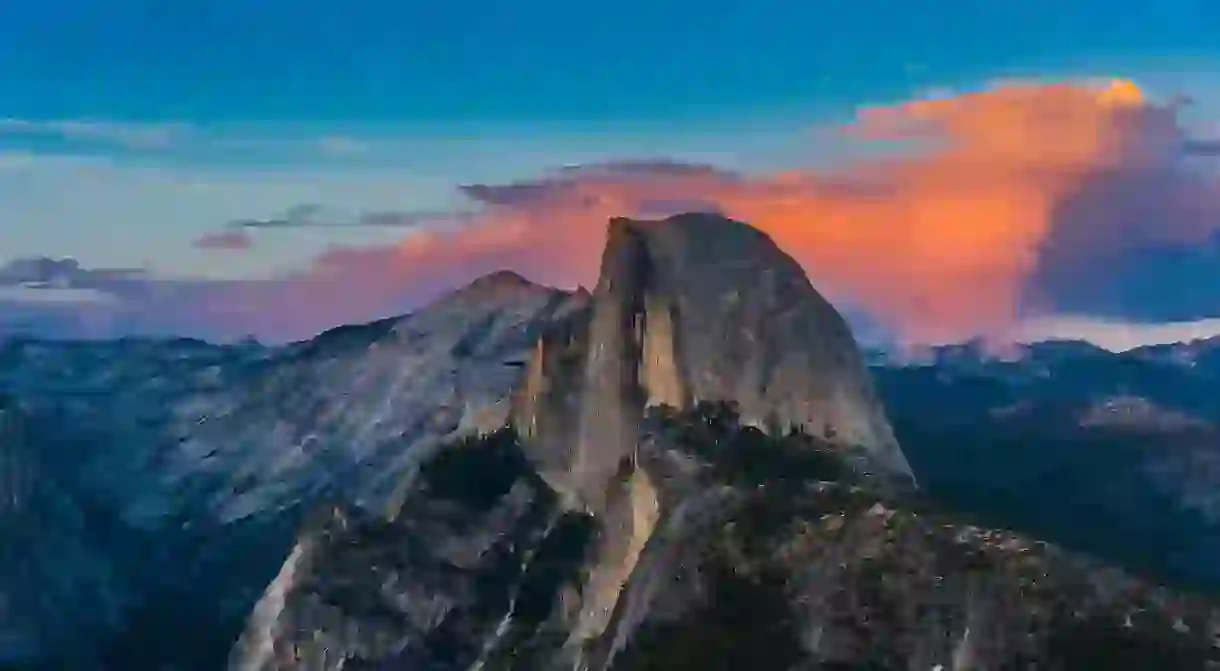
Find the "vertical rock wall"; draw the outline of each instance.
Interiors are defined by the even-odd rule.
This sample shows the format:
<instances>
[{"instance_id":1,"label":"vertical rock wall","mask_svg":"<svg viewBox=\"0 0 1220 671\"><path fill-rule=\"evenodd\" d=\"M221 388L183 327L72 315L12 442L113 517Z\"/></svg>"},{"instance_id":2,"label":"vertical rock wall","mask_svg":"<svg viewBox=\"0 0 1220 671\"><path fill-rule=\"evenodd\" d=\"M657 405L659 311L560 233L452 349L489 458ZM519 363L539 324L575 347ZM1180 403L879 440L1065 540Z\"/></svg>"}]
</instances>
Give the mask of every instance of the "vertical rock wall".
<instances>
[{"instance_id":1,"label":"vertical rock wall","mask_svg":"<svg viewBox=\"0 0 1220 671\"><path fill-rule=\"evenodd\" d=\"M811 286L801 267L759 230L719 216L689 214L658 221L612 219L599 277L585 321L543 338L517 398L515 418L529 444L530 454L550 481L596 515L604 510L607 480L635 450L639 424L648 405L666 404L682 409L698 401L735 401L745 421L772 431L796 426L867 453L871 469L913 482L913 477L875 394L855 339L843 317Z\"/></svg>"},{"instance_id":2,"label":"vertical rock wall","mask_svg":"<svg viewBox=\"0 0 1220 671\"><path fill-rule=\"evenodd\" d=\"M914 481L872 388L865 365L846 321L811 286L799 265L762 233L742 223L711 215L683 215L660 221L611 220L599 278L589 308L579 319L541 338L515 398L514 419L531 458L551 486L573 507L591 512L602 523L570 643L574 647L604 632L618 599L662 513L655 486L634 461L646 407L666 404L682 410L701 400L738 402L745 420L774 432L797 426L867 452L871 469Z\"/></svg>"}]
</instances>

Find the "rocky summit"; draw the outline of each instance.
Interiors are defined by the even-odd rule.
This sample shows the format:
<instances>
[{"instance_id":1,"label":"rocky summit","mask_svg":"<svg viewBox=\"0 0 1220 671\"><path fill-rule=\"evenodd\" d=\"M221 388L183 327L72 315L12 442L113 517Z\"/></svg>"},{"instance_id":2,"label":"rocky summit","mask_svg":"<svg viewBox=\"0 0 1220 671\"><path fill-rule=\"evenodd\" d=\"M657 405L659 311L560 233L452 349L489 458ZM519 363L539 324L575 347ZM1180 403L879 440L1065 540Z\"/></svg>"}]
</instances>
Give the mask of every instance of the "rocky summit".
<instances>
[{"instance_id":1,"label":"rocky summit","mask_svg":"<svg viewBox=\"0 0 1220 671\"><path fill-rule=\"evenodd\" d=\"M600 558L591 568L578 636L586 637L603 630L616 601L661 513L655 484L642 471L616 499L613 481L623 462L632 460L640 443L640 425L649 407L688 408L701 401L734 401L746 421L773 433L797 428L820 436L863 458L860 466L910 481L912 476L874 392L848 325L832 306L813 289L800 266L760 231L721 216L686 214L659 221L611 220L599 279L585 316L540 340L526 378L517 391L514 418L529 455L546 481L573 505L613 524L598 540Z\"/></svg>"},{"instance_id":2,"label":"rocky summit","mask_svg":"<svg viewBox=\"0 0 1220 671\"><path fill-rule=\"evenodd\" d=\"M598 284L591 295L576 294L531 337L504 397L512 403L496 428L484 423L416 455L389 500L378 507L346 505L340 496L315 508L250 615L228 662L232 669L572 669L613 671L648 669L1209 669L1219 664L1220 611L1208 599L1170 590L1027 537L981 526L967 510L948 510L921 493L875 394L851 331L836 310L812 288L800 267L759 231L719 216L688 214L659 221L612 220ZM486 280L514 294L531 290L514 277Z\"/></svg>"},{"instance_id":3,"label":"rocky summit","mask_svg":"<svg viewBox=\"0 0 1220 671\"><path fill-rule=\"evenodd\" d=\"M686 214L659 221L611 220L599 281L582 321L539 341L527 378L518 393L515 420L530 444L530 452L547 480L596 512L604 507L605 482L638 444L638 424L648 406L663 405L683 409L698 401L732 400L738 405L746 421L773 432L797 427L843 445L861 448L873 468L908 479L913 478L876 396L849 327L836 310L813 289L800 266L759 230L719 216Z\"/></svg>"},{"instance_id":4,"label":"rocky summit","mask_svg":"<svg viewBox=\"0 0 1220 671\"><path fill-rule=\"evenodd\" d=\"M307 341L279 346L172 339L56 342L14 337L0 348L0 669L268 669L920 669L1204 669L1216 663L1214 602L1157 581L1216 589L1213 463L1220 375L1212 348L1203 345L1116 355L1073 344L1042 343L1012 361L991 361L970 347L933 352L928 363L879 362L867 371L851 330L790 257L748 224L690 213L658 221L610 221L600 278L591 292L548 289L506 270L479 279L408 315L333 329Z\"/></svg>"}]
</instances>

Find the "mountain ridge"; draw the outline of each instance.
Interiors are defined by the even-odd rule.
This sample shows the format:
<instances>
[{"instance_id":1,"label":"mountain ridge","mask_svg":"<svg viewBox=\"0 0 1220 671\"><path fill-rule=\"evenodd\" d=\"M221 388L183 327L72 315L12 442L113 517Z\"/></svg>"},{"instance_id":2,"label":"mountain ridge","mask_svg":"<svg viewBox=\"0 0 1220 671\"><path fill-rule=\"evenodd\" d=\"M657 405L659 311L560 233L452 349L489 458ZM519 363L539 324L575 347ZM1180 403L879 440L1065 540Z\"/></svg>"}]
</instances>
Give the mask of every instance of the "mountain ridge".
<instances>
[{"instance_id":1,"label":"mountain ridge","mask_svg":"<svg viewBox=\"0 0 1220 671\"><path fill-rule=\"evenodd\" d=\"M334 545L343 537L379 557L414 533L437 541L390 562L409 572L427 570L419 587L455 614L435 635L420 640L448 642L426 653L448 659L473 643L488 670L499 654L551 637L564 655L580 653L583 637L630 640L618 604L643 578L654 537L668 532L695 542L671 520L708 474L767 472L767 478L728 484L738 495L785 480L732 446L741 440L800 472L803 466L766 447L766 440L787 440L748 399L738 423L759 433L703 433L700 440L730 453L695 453L654 436L629 455L586 470L572 469L565 436L581 434L578 408L621 393L630 431L665 434L654 416L669 406L700 417L699 376L679 352L689 341L721 342L716 318L748 333L757 317L729 299L725 312L672 309L686 295L719 307L719 271L687 293L655 277L617 295L623 327L595 339L590 334L598 292L555 290L505 272L474 281L410 315L333 329L311 340L285 345L215 345L187 339L55 344L26 339L0 344L0 393L17 400L31 427L21 448L56 455L39 463L59 501L78 504L122 539L75 553L97 561L55 563L56 579L67 590L58 602L0 585L1 595L45 616L22 655L80 649L81 659L48 658L61 668L112 667L214 668L224 664L227 643L255 626L249 615L303 539L322 534L305 556L331 557L362 590L368 573ZM921 369L872 365L876 396L921 481L936 497L955 487L954 505L971 511L1013 487L996 476L1009 469L1024 477L1025 465L999 469L977 460L986 444L961 450L954 444L1041 422L1062 433L1061 417L1077 418L1075 397L1127 387L1136 399L1151 388L1151 406L1134 401L1121 407L1159 408L1197 418L1213 388L1206 347L1192 354L1193 367L1160 350L1120 359L1071 345L1051 344L1018 361L988 361L964 351ZM493 461L512 479L502 499L456 504L452 477L437 491L418 471L481 434L495 435L508 423L521 428L519 454ZM1043 517L984 516L994 524L1044 530L1046 518L1068 518L1126 541L1136 532L1161 535L1148 540L1174 564L1212 555L1208 528L1165 524L1176 511L1158 507L1134 526L1113 528L1085 509L1035 507ZM1158 484L1206 505L1205 446L1149 467ZM598 344L630 353L612 396L586 394L590 352ZM582 497L559 495L571 471L611 480L603 503L591 506L614 531L587 532ZM662 269L685 264L645 235L623 247L628 269L642 258ZM702 350L739 361L718 371L767 370L749 357L768 348L727 341ZM475 599L486 584L500 585L486 594L521 600L526 622L547 622L545 633L522 625L488 599ZM58 605L86 596L105 565L93 612L113 614L93 622ZM1113 478L1111 465L1099 479L1089 470L1068 471L1076 484L1112 480L1151 488L1148 479ZM946 407L966 420L971 434L939 434ZM734 380L701 389L754 389L763 375L729 373ZM837 447L857 472L875 471L875 456ZM7 513L3 522L36 528L59 519ZM1005 460L1048 456L1021 443L998 452ZM12 546L9 557L29 559L57 547ZM320 522L303 521L323 500L339 507ZM526 403L530 375L553 381ZM332 604L323 609L333 626L350 616ZM718 256L715 234L689 238ZM581 593L607 595L582 605L602 615L581 616ZM1109 546L1084 544L1087 551L1129 559ZM828 437L819 422L805 422L816 444ZM295 580L329 581L302 564ZM1008 424L998 424L993 409L1018 408ZM530 406L541 411L538 432L527 431ZM486 639L460 633L464 626L486 627ZM516 575L525 552L540 562ZM1033 403L1036 414L1021 415L1022 393ZM386 650L385 664L404 659L402 650ZM1108 421L1105 431L1130 432L1127 426ZM0 638L13 634L11 622L0 622ZM765 411L768 395L750 390ZM351 530L331 537L328 523ZM1054 540L1077 541L1052 528ZM328 594L350 607L342 590ZM734 519L732 505L715 519Z\"/></svg>"},{"instance_id":2,"label":"mountain ridge","mask_svg":"<svg viewBox=\"0 0 1220 671\"><path fill-rule=\"evenodd\" d=\"M782 506L806 498L860 492L888 520L886 497L896 496L899 509L912 504L910 489L893 489L891 477L911 475L886 422L884 432L834 431L837 424L880 411L849 327L766 236L738 222L705 215L686 215L656 222L613 219L598 284L587 303L535 339L504 429L435 453L388 519L364 521L355 533L343 522L309 532L303 540L326 566L269 588L256 611L277 614L253 618L229 661L233 669L346 668L513 669L577 668L606 671L647 668L682 638L666 624L700 612L700 595L727 588L738 569L778 570L797 591L775 594L774 616L786 623L790 611L826 634L791 639L784 668L828 668L871 661L888 667L940 636L957 642L919 652L921 662L964 668L1048 657L1053 669L1070 655L1041 634L1017 634L1024 617L1038 619L1048 600L1096 599L1098 607L1078 617L1100 628L1123 611L1123 598L1100 586L1070 587L1092 571L1073 559L1049 564L1051 587L1044 597L1025 592L1025 578L1004 577L1007 558L976 556L997 596L982 599L969 588L954 593L951 609L966 625L930 625L902 635L898 620L864 625L872 642L861 650L846 624L801 610L802 599L838 584L825 578L802 583L773 547L750 560L735 549L706 545L745 519L743 505L757 496ZM1162 618L1192 617L1193 629L1166 634L1149 621L1128 637L1143 654L1179 656L1194 668L1212 655L1206 633L1219 622L1209 604L1138 599ZM574 541L544 597L531 598L530 616L523 619L520 607L539 562L551 562L540 548L572 516L592 521L594 533ZM461 488L457 500L428 475L438 462L460 470L441 482L478 481L485 470L505 473L492 498ZM961 522L915 522L920 532L901 542L937 559L956 554L930 540L937 523L966 534ZM867 550L853 535L826 540L852 558ZM835 374L854 381L855 397L836 399ZM785 529L806 517L793 509L766 523ZM772 347L797 357L772 369L765 361ZM845 606L838 617L861 618L878 606ZM777 317L780 325L760 338L751 330ZM798 376L771 385L768 369ZM693 594L680 576L695 565ZM688 555L681 549L707 548L714 556ZM765 306L755 313L733 311L735 305ZM744 598L757 598L762 585L751 583ZM903 608L923 603L908 595L899 598ZM698 658L699 650L680 647L677 655ZM822 478L849 480L819 490ZM951 578L974 584L959 566ZM864 408L844 412L833 404L843 402ZM645 643L663 632L669 643ZM1106 633L1122 641L1121 626ZM409 539L429 538L428 548Z\"/></svg>"}]
</instances>

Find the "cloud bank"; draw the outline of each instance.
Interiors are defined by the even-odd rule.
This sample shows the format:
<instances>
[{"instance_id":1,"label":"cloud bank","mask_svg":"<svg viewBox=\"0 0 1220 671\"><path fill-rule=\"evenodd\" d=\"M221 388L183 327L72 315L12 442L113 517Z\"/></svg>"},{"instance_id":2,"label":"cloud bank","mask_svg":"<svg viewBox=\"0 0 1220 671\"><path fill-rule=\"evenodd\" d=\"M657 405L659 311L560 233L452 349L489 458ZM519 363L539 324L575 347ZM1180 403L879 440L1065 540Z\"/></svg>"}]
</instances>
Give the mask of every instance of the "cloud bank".
<instances>
[{"instance_id":1,"label":"cloud bank","mask_svg":"<svg viewBox=\"0 0 1220 671\"><path fill-rule=\"evenodd\" d=\"M864 142L895 146L894 153L828 169L749 175L661 160L568 167L526 182L466 185L459 189L481 209L448 229L427 226L413 218L387 218L410 229L398 244L372 248L333 248L300 273L263 281L177 285L144 299L140 319L159 328L194 329L208 335L254 334L271 339L304 337L329 326L407 311L446 289L490 271L508 267L539 281L566 287L594 282L608 218L621 215L657 217L688 210L718 211L756 225L802 263L814 283L834 300L862 310L908 341L931 341L1009 332L1025 321L1067 314L1137 321L1180 321L1220 315L1220 269L1213 232L1220 226L1220 184L1207 169L1215 143L1188 138L1176 120L1178 101L1162 104L1148 100L1133 83L1121 81L1079 84L1008 83L965 94L862 109L843 131ZM297 211L297 221L237 222L242 229L315 225Z\"/></svg>"}]
</instances>

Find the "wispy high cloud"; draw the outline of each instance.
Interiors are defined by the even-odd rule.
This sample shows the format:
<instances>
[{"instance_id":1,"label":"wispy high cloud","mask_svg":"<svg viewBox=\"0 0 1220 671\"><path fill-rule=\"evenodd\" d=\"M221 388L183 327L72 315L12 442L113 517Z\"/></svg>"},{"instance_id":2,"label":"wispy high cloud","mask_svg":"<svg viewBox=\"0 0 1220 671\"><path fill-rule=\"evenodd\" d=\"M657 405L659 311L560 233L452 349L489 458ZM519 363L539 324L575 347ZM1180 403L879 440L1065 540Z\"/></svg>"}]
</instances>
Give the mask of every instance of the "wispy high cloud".
<instances>
[{"instance_id":1,"label":"wispy high cloud","mask_svg":"<svg viewBox=\"0 0 1220 671\"><path fill-rule=\"evenodd\" d=\"M430 211L402 211L392 210L363 212L351 217L327 213L326 208L316 204L301 204L289 208L279 216L262 219L241 219L230 222L223 229L206 233L195 240L193 246L199 249L215 251L238 251L251 249L255 245L254 233L260 231L284 231L296 229L415 229L456 227L471 221L476 217L476 213L444 210Z\"/></svg>"},{"instance_id":2,"label":"wispy high cloud","mask_svg":"<svg viewBox=\"0 0 1220 671\"><path fill-rule=\"evenodd\" d=\"M103 305L117 305L120 299L108 292L97 289L65 288L50 288L23 286L8 286L0 285L0 305L24 304L28 309L42 306L73 307ZM1 327L4 321L0 321Z\"/></svg>"},{"instance_id":3,"label":"wispy high cloud","mask_svg":"<svg viewBox=\"0 0 1220 671\"><path fill-rule=\"evenodd\" d=\"M195 126L182 122L148 123L85 119L59 119L37 120L17 118L0 118L0 136L23 137L53 137L65 140L101 143L134 149L160 149L168 147L196 132Z\"/></svg>"},{"instance_id":4,"label":"wispy high cloud","mask_svg":"<svg viewBox=\"0 0 1220 671\"><path fill-rule=\"evenodd\" d=\"M282 228L310 227L324 224L317 219L322 206L315 204L300 204L292 207L279 216L263 219L245 219L233 221L228 224L228 228L235 229Z\"/></svg>"},{"instance_id":5,"label":"wispy high cloud","mask_svg":"<svg viewBox=\"0 0 1220 671\"><path fill-rule=\"evenodd\" d=\"M144 152L182 152L212 159L245 160L262 157L281 160L311 157L315 160L350 161L373 155L376 145L364 140L343 135L327 134L325 128L317 128L318 135L311 134L309 129L290 129L256 124L211 126L188 121L137 121L86 118L74 119L69 118L37 119L0 116L0 139L21 142L56 140L72 146Z\"/></svg>"},{"instance_id":6,"label":"wispy high cloud","mask_svg":"<svg viewBox=\"0 0 1220 671\"><path fill-rule=\"evenodd\" d=\"M87 268L82 266L80 262L72 258L53 259L44 257L13 259L0 266L0 286L33 285L44 285L61 287L92 288L103 287L113 283L141 279L145 274L144 269L122 268Z\"/></svg>"},{"instance_id":7,"label":"wispy high cloud","mask_svg":"<svg viewBox=\"0 0 1220 671\"><path fill-rule=\"evenodd\" d=\"M281 215L264 219L241 219L229 223L227 228L237 230L309 228L405 228L410 229L429 226L439 226L465 223L475 218L476 213L450 210L367 211L349 218L339 214L329 214L323 206L316 204L300 204L290 208Z\"/></svg>"},{"instance_id":8,"label":"wispy high cloud","mask_svg":"<svg viewBox=\"0 0 1220 671\"><path fill-rule=\"evenodd\" d=\"M200 237L194 242L194 246L199 249L219 251L237 251L248 250L254 246L254 239L244 230L227 230L208 233Z\"/></svg>"},{"instance_id":9,"label":"wispy high cloud","mask_svg":"<svg viewBox=\"0 0 1220 671\"><path fill-rule=\"evenodd\" d=\"M316 140L316 146L322 153L337 156L351 156L364 154L369 152L372 148L366 143L357 139L341 136L326 136Z\"/></svg>"}]
</instances>

